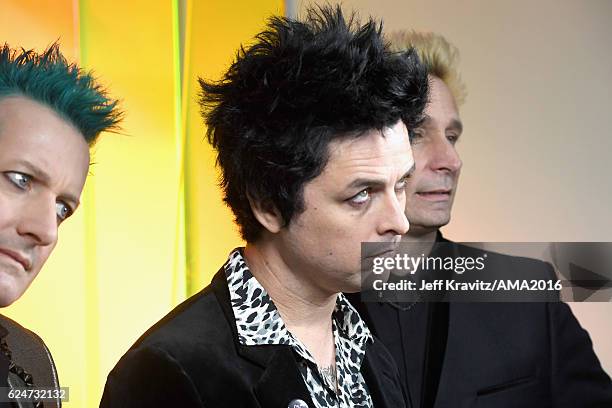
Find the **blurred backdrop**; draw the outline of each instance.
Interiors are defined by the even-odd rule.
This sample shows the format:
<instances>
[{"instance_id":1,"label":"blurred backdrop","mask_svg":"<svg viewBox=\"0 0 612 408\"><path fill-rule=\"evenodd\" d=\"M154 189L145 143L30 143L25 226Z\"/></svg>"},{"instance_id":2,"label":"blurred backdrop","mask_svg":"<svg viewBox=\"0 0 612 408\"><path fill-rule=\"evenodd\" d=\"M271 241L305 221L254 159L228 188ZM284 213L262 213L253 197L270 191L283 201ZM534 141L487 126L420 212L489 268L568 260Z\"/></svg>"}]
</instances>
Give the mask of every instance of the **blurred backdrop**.
<instances>
[{"instance_id":1,"label":"blurred backdrop","mask_svg":"<svg viewBox=\"0 0 612 408\"><path fill-rule=\"evenodd\" d=\"M197 106L197 76L215 80L227 68L240 44L247 44L271 14L297 15L313 2L292 0L165 0L103 1L87 0L0 0L0 42L40 50L59 38L64 54L96 74L127 111L122 134L103 134L93 152L91 170L82 199L82 208L61 228L58 248L24 297L3 312L43 337L55 357L62 385L70 387L70 407L97 407L108 371L140 334L184 299L204 287L232 249L242 243L219 193L213 153L205 141ZM461 50L461 70L468 89L468 99L461 111L465 129L459 148L464 164L452 222L444 231L449 238L462 241L612 241L612 187L608 177L610 173L612 84L612 55L607 51L612 34L612 2L601 0L579 2L571 0L507 1L344 0L344 8L383 18L387 29L412 28L442 33ZM612 373L612 303L572 304L582 325L589 330L605 369Z\"/></svg>"}]
</instances>

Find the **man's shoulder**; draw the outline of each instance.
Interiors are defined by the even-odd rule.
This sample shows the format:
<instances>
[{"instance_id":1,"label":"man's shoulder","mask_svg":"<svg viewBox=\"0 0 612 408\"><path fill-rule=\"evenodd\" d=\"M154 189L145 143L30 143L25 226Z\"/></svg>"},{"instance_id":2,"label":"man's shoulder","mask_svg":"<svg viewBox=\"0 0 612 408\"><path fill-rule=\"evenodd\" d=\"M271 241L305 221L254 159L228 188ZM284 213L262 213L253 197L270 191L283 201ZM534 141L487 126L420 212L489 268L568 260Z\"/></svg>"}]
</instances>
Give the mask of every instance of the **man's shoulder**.
<instances>
[{"instance_id":1,"label":"man's shoulder","mask_svg":"<svg viewBox=\"0 0 612 408\"><path fill-rule=\"evenodd\" d=\"M140 354L146 351L166 355L181 364L190 362L195 358L202 360L221 351L227 352L234 348L234 337L231 326L223 307L224 298L218 295L219 290L227 290L227 286L223 286L217 274L211 284L176 307L148 330L135 342L126 355Z\"/></svg>"},{"instance_id":2,"label":"man's shoulder","mask_svg":"<svg viewBox=\"0 0 612 408\"><path fill-rule=\"evenodd\" d=\"M222 271L214 277L210 285L178 306L147 331L122 357L108 376L101 407L144 407L179 406L183 407L220 406L231 406L252 399L253 379L260 375L261 367L241 354L231 308L226 278Z\"/></svg>"},{"instance_id":3,"label":"man's shoulder","mask_svg":"<svg viewBox=\"0 0 612 408\"><path fill-rule=\"evenodd\" d=\"M205 289L189 298L177 306L142 335L132 348L145 346L157 343L163 343L175 341L181 341L181 342L205 338L205 334L213 330L216 331L225 325L226 320L218 300L210 287L206 287Z\"/></svg>"}]
</instances>

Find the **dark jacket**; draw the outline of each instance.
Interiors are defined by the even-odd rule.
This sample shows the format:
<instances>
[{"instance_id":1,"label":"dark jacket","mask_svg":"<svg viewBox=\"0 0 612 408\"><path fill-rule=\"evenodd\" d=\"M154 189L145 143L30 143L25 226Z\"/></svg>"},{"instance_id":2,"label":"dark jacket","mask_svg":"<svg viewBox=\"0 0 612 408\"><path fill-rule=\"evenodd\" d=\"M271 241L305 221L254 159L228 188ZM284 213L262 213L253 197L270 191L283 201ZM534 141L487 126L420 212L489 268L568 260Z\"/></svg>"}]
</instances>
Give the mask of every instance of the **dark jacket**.
<instances>
[{"instance_id":1,"label":"dark jacket","mask_svg":"<svg viewBox=\"0 0 612 408\"><path fill-rule=\"evenodd\" d=\"M388 348L396 361L405 390L405 397L415 407L455 408L556 407L612 407L612 384L594 353L588 333L582 329L567 305L561 302L535 303L421 303L410 304L361 303L358 296L350 296L351 300L370 328ZM543 279L549 278L552 272L550 265L534 260L489 253L489 258L497 265L505 265L509 272L516 271L519 276L527 269ZM457 245L457 251L466 251L466 247Z\"/></svg>"},{"instance_id":2,"label":"dark jacket","mask_svg":"<svg viewBox=\"0 0 612 408\"><path fill-rule=\"evenodd\" d=\"M10 361L4 353L0 352L0 389L7 390L8 393L8 381L9 367ZM9 332L0 324L0 341L3 341L6 336ZM8 402L4 402L0 401L0 408L10 408L11 404Z\"/></svg>"},{"instance_id":3,"label":"dark jacket","mask_svg":"<svg viewBox=\"0 0 612 408\"><path fill-rule=\"evenodd\" d=\"M299 399L314 407L291 348L285 345L245 346L239 344L225 274L220 269L209 286L180 305L145 333L120 360L108 377L100 407L108 408L129 407L236 407L286 408L292 400ZM404 406L398 373L390 355L380 341L376 340L367 349L361 369L375 406L394 408Z\"/></svg>"},{"instance_id":4,"label":"dark jacket","mask_svg":"<svg viewBox=\"0 0 612 408\"><path fill-rule=\"evenodd\" d=\"M9 389L38 387L47 389L60 387L56 369L51 354L42 339L33 332L23 327L16 322L0 314L0 386L6 397ZM34 407L36 403L23 399L11 402L0 402L0 408L10 407L21 408ZM61 400L57 398L45 400L44 406L48 408L61 407Z\"/></svg>"}]
</instances>

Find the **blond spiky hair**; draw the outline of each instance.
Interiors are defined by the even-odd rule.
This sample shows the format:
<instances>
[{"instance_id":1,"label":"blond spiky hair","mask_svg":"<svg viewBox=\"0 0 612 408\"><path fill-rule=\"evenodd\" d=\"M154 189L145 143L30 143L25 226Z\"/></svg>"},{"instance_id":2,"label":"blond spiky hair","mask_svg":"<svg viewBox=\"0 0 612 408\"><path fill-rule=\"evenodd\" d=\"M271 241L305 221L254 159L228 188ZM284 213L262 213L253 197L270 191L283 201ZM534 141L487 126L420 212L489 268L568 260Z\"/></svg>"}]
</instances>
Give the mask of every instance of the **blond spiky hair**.
<instances>
[{"instance_id":1,"label":"blond spiky hair","mask_svg":"<svg viewBox=\"0 0 612 408\"><path fill-rule=\"evenodd\" d=\"M441 79L449 88L453 95L458 106L462 105L465 101L467 93L465 85L461 79L457 67L459 60L459 52L457 48L451 44L442 36L438 34L430 32L404 31L395 31L386 36L394 51L404 51L412 47L415 48L421 60L426 66L428 73Z\"/></svg>"}]
</instances>

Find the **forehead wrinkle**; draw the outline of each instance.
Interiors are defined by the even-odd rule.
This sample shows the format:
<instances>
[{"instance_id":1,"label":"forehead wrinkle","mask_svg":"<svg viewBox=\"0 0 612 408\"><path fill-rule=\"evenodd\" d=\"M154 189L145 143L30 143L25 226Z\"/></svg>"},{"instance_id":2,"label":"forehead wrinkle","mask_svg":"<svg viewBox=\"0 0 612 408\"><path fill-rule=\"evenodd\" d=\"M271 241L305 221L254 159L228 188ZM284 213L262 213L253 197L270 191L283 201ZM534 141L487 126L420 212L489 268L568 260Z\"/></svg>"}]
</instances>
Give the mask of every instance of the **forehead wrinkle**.
<instances>
[{"instance_id":1,"label":"forehead wrinkle","mask_svg":"<svg viewBox=\"0 0 612 408\"><path fill-rule=\"evenodd\" d=\"M375 143L367 143L366 138L353 140L344 144L338 144L330 149L328 165L335 165L347 163L347 162L379 160L390 161L389 157L400 156L410 151L410 146L408 136L406 136L406 142L403 147L406 152L402 152L395 143L393 143L379 133ZM356 142L363 142L356 146L355 145Z\"/></svg>"},{"instance_id":2,"label":"forehead wrinkle","mask_svg":"<svg viewBox=\"0 0 612 408\"><path fill-rule=\"evenodd\" d=\"M421 123L419 127L426 129L440 127L443 125L445 130L455 129L461 132L463 129L463 124L461 120L457 114L453 113L447 121L444 117L440 119L434 115L426 115Z\"/></svg>"},{"instance_id":3,"label":"forehead wrinkle","mask_svg":"<svg viewBox=\"0 0 612 408\"><path fill-rule=\"evenodd\" d=\"M326 169L332 170L332 168L340 169L361 168L367 169L376 168L391 168L399 166L402 161L401 157L409 157L410 148L406 148L404 152L397 150L392 150L390 153L389 150L373 152L372 149L368 149L365 146L356 158L354 153L348 159L346 156L342 157L330 158Z\"/></svg>"},{"instance_id":4,"label":"forehead wrinkle","mask_svg":"<svg viewBox=\"0 0 612 408\"><path fill-rule=\"evenodd\" d=\"M342 180L337 181L349 186L358 180L367 180L381 184L388 184L400 178L410 171L414 166L414 160L410 154L404 154L396 151L389 157L381 161L382 154L375 157L360 158L344 161L341 163L335 163L335 168L328 165L328 170L334 178L338 179L340 175L343 175Z\"/></svg>"},{"instance_id":5,"label":"forehead wrinkle","mask_svg":"<svg viewBox=\"0 0 612 408\"><path fill-rule=\"evenodd\" d=\"M410 152L410 145L407 131L404 124L400 122L392 127L382 131L374 129L364 133L361 137L348 139L340 139L331 142L328 149L328 161L321 175L327 175L338 184L347 186L355 180L366 179L387 184L396 177L400 177L414 164Z\"/></svg>"}]
</instances>

